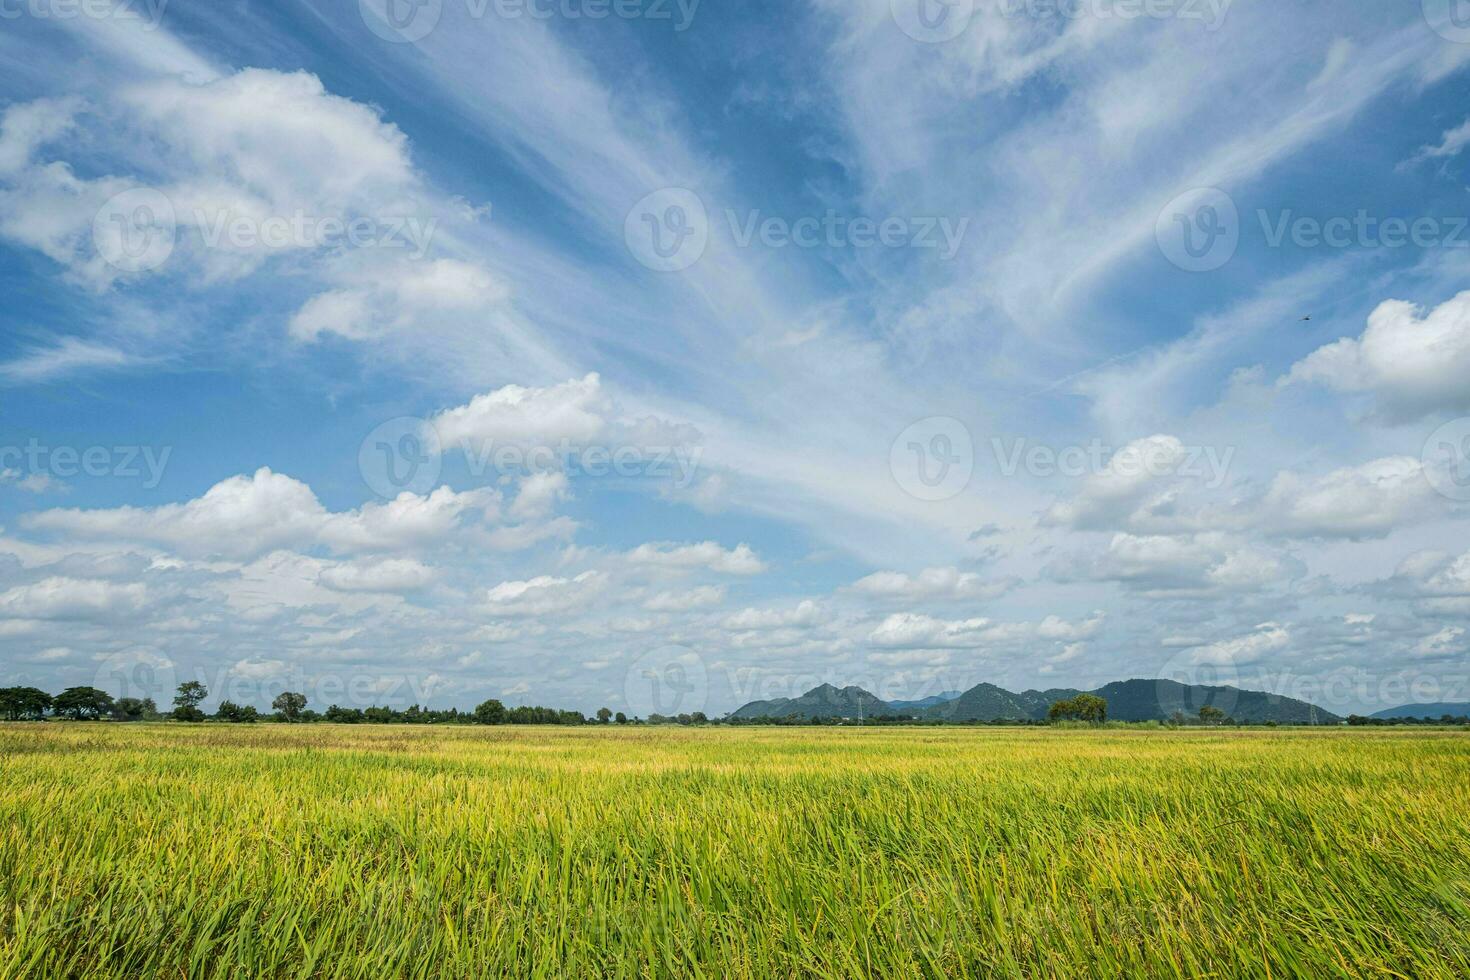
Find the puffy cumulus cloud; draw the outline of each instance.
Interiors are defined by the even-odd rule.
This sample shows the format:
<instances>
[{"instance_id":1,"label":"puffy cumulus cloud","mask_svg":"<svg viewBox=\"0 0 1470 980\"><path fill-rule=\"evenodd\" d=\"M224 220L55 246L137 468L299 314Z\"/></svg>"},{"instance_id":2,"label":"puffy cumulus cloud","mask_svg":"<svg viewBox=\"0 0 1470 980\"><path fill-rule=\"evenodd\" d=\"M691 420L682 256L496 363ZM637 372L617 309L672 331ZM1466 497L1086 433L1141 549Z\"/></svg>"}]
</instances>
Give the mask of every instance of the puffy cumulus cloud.
<instances>
[{"instance_id":1,"label":"puffy cumulus cloud","mask_svg":"<svg viewBox=\"0 0 1470 980\"><path fill-rule=\"evenodd\" d=\"M1101 629L1105 618L1102 613L1095 613L1089 620L1073 623L1055 615L1048 616L1041 623L1021 622L998 622L984 617L950 620L919 613L908 612L889 615L868 634L867 641L875 647L890 649L975 649L983 647L1003 647L1009 649L1037 641L1052 642L1076 642L1093 636Z\"/></svg>"},{"instance_id":2,"label":"puffy cumulus cloud","mask_svg":"<svg viewBox=\"0 0 1470 980\"><path fill-rule=\"evenodd\" d=\"M186 556L248 558L280 548L322 546L338 552L405 550L440 541L462 528L469 515L491 520L498 511L499 496L487 489L459 493L443 486L424 496L406 493L391 501L367 504L355 511L329 512L305 483L263 467L250 476L240 475L222 481L192 501L149 508L125 507L110 509L51 509L26 516L26 527L86 539L108 539L161 545Z\"/></svg>"},{"instance_id":3,"label":"puffy cumulus cloud","mask_svg":"<svg viewBox=\"0 0 1470 980\"><path fill-rule=\"evenodd\" d=\"M558 471L542 471L527 475L521 482L515 499L510 509L510 516L520 520L540 519L546 517L555 506L569 496L569 482L565 473Z\"/></svg>"},{"instance_id":4,"label":"puffy cumulus cloud","mask_svg":"<svg viewBox=\"0 0 1470 980\"><path fill-rule=\"evenodd\" d=\"M368 558L334 564L321 570L320 581L328 587L343 592L400 592L421 588L433 581L435 572L432 568L414 559L393 558L379 559Z\"/></svg>"},{"instance_id":5,"label":"puffy cumulus cloud","mask_svg":"<svg viewBox=\"0 0 1470 980\"><path fill-rule=\"evenodd\" d=\"M1440 659L1460 656L1470 651L1470 644L1465 641L1466 629L1461 627L1447 626L1434 633L1421 639L1415 646L1415 653L1422 659Z\"/></svg>"},{"instance_id":6,"label":"puffy cumulus cloud","mask_svg":"<svg viewBox=\"0 0 1470 980\"><path fill-rule=\"evenodd\" d=\"M475 397L467 404L441 412L430 420L443 447L511 446L525 448L547 446L592 444L600 440L609 427L609 418L613 410L612 400L603 389L599 375L591 373L581 379L541 388L510 385Z\"/></svg>"},{"instance_id":7,"label":"puffy cumulus cloud","mask_svg":"<svg viewBox=\"0 0 1470 980\"><path fill-rule=\"evenodd\" d=\"M1291 644L1291 634L1288 628L1278 623L1268 622L1256 626L1252 632L1196 647L1186 652L1185 659L1192 666L1243 666L1255 664L1269 655L1286 649Z\"/></svg>"},{"instance_id":8,"label":"puffy cumulus cloud","mask_svg":"<svg viewBox=\"0 0 1470 980\"><path fill-rule=\"evenodd\" d=\"M665 591L654 594L642 603L643 608L649 611L660 612L685 612L717 606L725 601L726 589L721 586L702 586L697 588L681 591Z\"/></svg>"},{"instance_id":9,"label":"puffy cumulus cloud","mask_svg":"<svg viewBox=\"0 0 1470 980\"><path fill-rule=\"evenodd\" d=\"M1470 291L1463 292L1426 314L1414 304L1397 300L1384 301L1370 316L1365 331L1359 338L1345 338L1319 349L1292 367L1284 383L1317 383L1342 392L1372 394L1379 415L1391 422L1411 421L1441 411L1470 411L1470 386L1464 382L1470 375Z\"/></svg>"},{"instance_id":10,"label":"puffy cumulus cloud","mask_svg":"<svg viewBox=\"0 0 1470 980\"><path fill-rule=\"evenodd\" d=\"M1190 535L1149 535L1115 534L1101 553L1076 556L1052 562L1047 571L1057 581L1110 581L1147 595L1203 596L1260 591L1290 582L1305 574L1305 567L1295 558L1217 531Z\"/></svg>"},{"instance_id":11,"label":"puffy cumulus cloud","mask_svg":"<svg viewBox=\"0 0 1470 980\"><path fill-rule=\"evenodd\" d=\"M105 621L131 617L142 611L150 599L147 586L141 582L120 583L106 580L51 576L32 583L15 586L0 594L0 616L17 619L56 620L86 620Z\"/></svg>"},{"instance_id":12,"label":"puffy cumulus cloud","mask_svg":"<svg viewBox=\"0 0 1470 980\"><path fill-rule=\"evenodd\" d=\"M852 591L869 597L907 601L924 600L985 600L999 598L1014 589L1018 583L1015 579L988 580L975 573L963 572L953 567L938 567L924 570L915 575L894 571L880 571L860 579L851 586Z\"/></svg>"},{"instance_id":13,"label":"puffy cumulus cloud","mask_svg":"<svg viewBox=\"0 0 1470 980\"><path fill-rule=\"evenodd\" d=\"M705 570L728 575L749 576L764 572L767 566L748 545L743 543L730 550L711 540L695 544L681 545L670 543L644 543L626 554L627 560L634 565L675 570Z\"/></svg>"},{"instance_id":14,"label":"puffy cumulus cloud","mask_svg":"<svg viewBox=\"0 0 1470 980\"><path fill-rule=\"evenodd\" d=\"M336 261L329 270L339 285L310 297L291 317L287 327L292 338L309 343L328 334L352 340L371 340L428 320L485 311L509 300L509 288L484 268L460 259L441 258L427 261L402 261L403 256L377 251L366 257L360 254ZM429 230L416 226L415 234L427 236ZM426 240L412 247L427 247Z\"/></svg>"},{"instance_id":15,"label":"puffy cumulus cloud","mask_svg":"<svg viewBox=\"0 0 1470 980\"><path fill-rule=\"evenodd\" d=\"M721 623L726 629L736 631L757 631L790 628L811 628L822 624L825 619L821 606L811 600L802 600L796 607L782 609L768 608L764 609L746 608L725 618Z\"/></svg>"},{"instance_id":16,"label":"puffy cumulus cloud","mask_svg":"<svg viewBox=\"0 0 1470 980\"><path fill-rule=\"evenodd\" d=\"M246 69L200 86L169 78L123 88L118 98L147 129L202 171L234 177L240 184L277 201L361 201L370 204L381 194L397 192L415 179L405 135L368 106L328 93L317 77L305 72L285 73L264 69Z\"/></svg>"},{"instance_id":17,"label":"puffy cumulus cloud","mask_svg":"<svg viewBox=\"0 0 1470 980\"><path fill-rule=\"evenodd\" d=\"M1044 523L1084 530L1112 529L1125 524L1140 508L1157 499L1164 489L1161 482L1177 474L1190 456L1179 438L1167 435L1154 435L1128 444L1116 452L1102 469L1085 480L1081 489L1072 499L1054 504L1043 516Z\"/></svg>"},{"instance_id":18,"label":"puffy cumulus cloud","mask_svg":"<svg viewBox=\"0 0 1470 980\"><path fill-rule=\"evenodd\" d=\"M229 669L229 673L233 676L255 681L265 681L280 678L286 675L289 669L286 663L277 659L246 658L235 662Z\"/></svg>"},{"instance_id":19,"label":"puffy cumulus cloud","mask_svg":"<svg viewBox=\"0 0 1470 980\"><path fill-rule=\"evenodd\" d=\"M557 468L564 460L562 453L599 449L606 455L600 459L589 453L583 459L588 467L601 466L617 471L623 451L637 451L655 458L639 458L639 464L675 469L680 487L693 478L701 450L670 460L664 456L700 442L702 437L697 428L650 415L634 416L626 413L603 384L598 374L590 373L581 378L545 387L510 385L474 397L466 404L437 413L429 422L444 450L459 449L490 462L497 450L518 449L526 466L533 469Z\"/></svg>"},{"instance_id":20,"label":"puffy cumulus cloud","mask_svg":"<svg viewBox=\"0 0 1470 980\"><path fill-rule=\"evenodd\" d=\"M1465 615L1470 613L1470 552L1456 556L1436 551L1418 551L1403 559L1391 577L1374 585L1374 591L1387 596L1417 600L1420 608L1426 612Z\"/></svg>"},{"instance_id":21,"label":"puffy cumulus cloud","mask_svg":"<svg viewBox=\"0 0 1470 980\"><path fill-rule=\"evenodd\" d=\"M1055 615L1050 615L1037 625L1036 633L1041 639L1064 641L1074 644L1078 641L1092 638L1103 628L1107 615L1101 611L1095 611L1088 619L1078 622L1072 622Z\"/></svg>"},{"instance_id":22,"label":"puffy cumulus cloud","mask_svg":"<svg viewBox=\"0 0 1470 980\"><path fill-rule=\"evenodd\" d=\"M1403 526L1444 514L1447 500L1435 492L1427 478L1420 460L1400 455L1376 460L1354 467L1344 467L1312 480L1287 471L1277 475L1266 494L1246 515L1247 524L1278 536L1358 539L1382 537Z\"/></svg>"},{"instance_id":23,"label":"puffy cumulus cloud","mask_svg":"<svg viewBox=\"0 0 1470 980\"><path fill-rule=\"evenodd\" d=\"M538 576L528 580L503 582L489 589L485 595L484 608L494 616L541 616L566 613L582 609L591 604L607 585L607 575L596 571L587 571L570 578L547 576Z\"/></svg>"},{"instance_id":24,"label":"puffy cumulus cloud","mask_svg":"<svg viewBox=\"0 0 1470 980\"><path fill-rule=\"evenodd\" d=\"M328 93L316 75L247 69L197 85L172 77L122 87L81 114L75 100L52 100L11 107L0 142L0 234L43 252L83 281L100 288L110 284L121 272L103 260L92 237L92 219L111 196L141 186L134 180L112 176L78 177L67 161L35 159L43 148L78 130L77 153L127 160L136 144L151 145L158 175L149 189L168 198L177 230L176 256L189 255L202 267L204 282L247 274L272 254L322 248L327 220L430 213L403 134L366 105ZM255 230L300 215L312 219L280 235L239 235L230 229L238 223Z\"/></svg>"}]
</instances>

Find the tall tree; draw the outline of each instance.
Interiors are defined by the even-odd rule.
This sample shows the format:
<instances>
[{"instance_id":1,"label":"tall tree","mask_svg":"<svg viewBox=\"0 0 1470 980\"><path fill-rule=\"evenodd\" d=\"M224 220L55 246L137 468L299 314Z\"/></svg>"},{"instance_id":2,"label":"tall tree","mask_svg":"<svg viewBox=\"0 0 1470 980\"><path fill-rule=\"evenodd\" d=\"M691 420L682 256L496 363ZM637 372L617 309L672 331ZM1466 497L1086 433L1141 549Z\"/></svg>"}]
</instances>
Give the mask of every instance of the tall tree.
<instances>
[{"instance_id":1,"label":"tall tree","mask_svg":"<svg viewBox=\"0 0 1470 980\"><path fill-rule=\"evenodd\" d=\"M298 722L307 705L307 699L305 695L300 693L287 691L277 696L272 703L272 707L283 720L289 723Z\"/></svg>"},{"instance_id":2,"label":"tall tree","mask_svg":"<svg viewBox=\"0 0 1470 980\"><path fill-rule=\"evenodd\" d=\"M173 717L180 721L196 722L203 721L205 716L198 705L207 697L208 692L204 685L197 681L188 681L178 687L176 695L173 700L174 706Z\"/></svg>"},{"instance_id":3,"label":"tall tree","mask_svg":"<svg viewBox=\"0 0 1470 980\"><path fill-rule=\"evenodd\" d=\"M123 697L117 700L116 705L117 716L122 720L131 721L151 720L156 718L158 713L155 702L150 698L142 698Z\"/></svg>"},{"instance_id":4,"label":"tall tree","mask_svg":"<svg viewBox=\"0 0 1470 980\"><path fill-rule=\"evenodd\" d=\"M10 721L33 720L41 720L46 712L52 708L53 699L49 694L37 688L20 686L0 689L0 716Z\"/></svg>"},{"instance_id":5,"label":"tall tree","mask_svg":"<svg viewBox=\"0 0 1470 980\"><path fill-rule=\"evenodd\" d=\"M114 702L110 695L93 687L84 686L68 688L56 697L53 704L54 711L59 716L76 720L95 720L111 714L114 709Z\"/></svg>"}]
</instances>

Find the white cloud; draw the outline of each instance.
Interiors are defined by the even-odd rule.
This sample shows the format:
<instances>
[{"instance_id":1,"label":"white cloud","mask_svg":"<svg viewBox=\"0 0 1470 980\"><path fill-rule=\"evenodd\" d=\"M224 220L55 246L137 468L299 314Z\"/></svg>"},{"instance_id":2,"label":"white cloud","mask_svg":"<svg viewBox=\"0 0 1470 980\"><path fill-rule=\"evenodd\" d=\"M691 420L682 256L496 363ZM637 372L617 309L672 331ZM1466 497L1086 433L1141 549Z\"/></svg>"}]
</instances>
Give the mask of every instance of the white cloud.
<instances>
[{"instance_id":1,"label":"white cloud","mask_svg":"<svg viewBox=\"0 0 1470 980\"><path fill-rule=\"evenodd\" d=\"M1458 126L1444 132L1438 145L1425 145L1412 157L1400 166L1400 170L1408 169L1419 163L1436 159L1448 159L1458 156L1470 143L1470 119Z\"/></svg>"},{"instance_id":2,"label":"white cloud","mask_svg":"<svg viewBox=\"0 0 1470 980\"><path fill-rule=\"evenodd\" d=\"M599 376L593 372L580 379L545 388L533 388L511 385L475 397L468 404L439 413L431 420L443 447L479 446L555 447L565 441L573 445L584 445L597 441L606 429L612 402L602 390Z\"/></svg>"},{"instance_id":3,"label":"white cloud","mask_svg":"<svg viewBox=\"0 0 1470 980\"><path fill-rule=\"evenodd\" d=\"M234 476L215 485L202 496L182 504L169 504L151 508L125 507L107 510L53 509L26 516L25 526L86 539L107 539L161 544L185 555L246 558L279 548L321 545L340 552L412 549L440 541L465 526L465 520L475 514L488 520L496 513L499 498L490 490L458 492L443 486L424 496L406 493L391 501L367 504L355 511L327 512L307 484L263 467L250 476Z\"/></svg>"},{"instance_id":4,"label":"white cloud","mask_svg":"<svg viewBox=\"0 0 1470 980\"><path fill-rule=\"evenodd\" d=\"M1265 623L1256 626L1253 632L1202 646L1188 652L1186 659L1195 666L1224 665L1242 666L1256 663L1268 655L1285 649L1291 643L1291 634L1287 628L1277 623Z\"/></svg>"},{"instance_id":5,"label":"white cloud","mask_svg":"<svg viewBox=\"0 0 1470 980\"><path fill-rule=\"evenodd\" d=\"M279 678L285 675L288 669L285 662L275 659L247 658L235 662L230 669L230 675L253 681L264 681Z\"/></svg>"},{"instance_id":6,"label":"white cloud","mask_svg":"<svg viewBox=\"0 0 1470 980\"><path fill-rule=\"evenodd\" d=\"M1364 333L1358 339L1346 338L1320 348L1293 366L1284 383L1319 383L1338 391L1372 394L1378 413L1391 422L1408 422L1440 411L1470 411L1470 386L1464 382L1470 375L1470 292L1466 290L1428 313L1408 302L1392 300L1380 304L1370 316Z\"/></svg>"},{"instance_id":7,"label":"white cloud","mask_svg":"<svg viewBox=\"0 0 1470 980\"><path fill-rule=\"evenodd\" d=\"M722 623L726 629L740 631L757 631L790 628L809 628L822 624L824 617L821 607L813 600L802 600L796 607L783 609L768 609L747 608L725 618Z\"/></svg>"},{"instance_id":8,"label":"white cloud","mask_svg":"<svg viewBox=\"0 0 1470 980\"><path fill-rule=\"evenodd\" d=\"M29 166L33 155L39 147L57 138L70 129L75 115L81 106L80 100L72 98L44 99L10 105L0 119L0 178L14 174Z\"/></svg>"},{"instance_id":9,"label":"white cloud","mask_svg":"<svg viewBox=\"0 0 1470 980\"><path fill-rule=\"evenodd\" d=\"M1465 640L1466 630L1461 627L1446 626L1435 633L1420 640L1414 651L1423 658L1435 658L1455 656L1466 652L1467 646Z\"/></svg>"},{"instance_id":10,"label":"white cloud","mask_svg":"<svg viewBox=\"0 0 1470 980\"><path fill-rule=\"evenodd\" d=\"M404 330L432 316L485 316L490 308L509 299L509 288L480 266L460 260L401 261L402 256L390 256L390 261L338 262L330 268L340 285L311 297L291 318L288 325L290 335L298 341L311 342L328 333L357 341L377 339L391 332Z\"/></svg>"},{"instance_id":11,"label":"white cloud","mask_svg":"<svg viewBox=\"0 0 1470 980\"><path fill-rule=\"evenodd\" d=\"M913 576L895 571L880 571L857 581L852 587L854 591L868 596L900 600L944 599L965 600L984 600L998 598L1013 589L1016 583L1013 579L988 580L975 573L961 571L954 567L928 568Z\"/></svg>"},{"instance_id":12,"label":"white cloud","mask_svg":"<svg viewBox=\"0 0 1470 980\"><path fill-rule=\"evenodd\" d=\"M766 570L766 566L749 546L742 543L728 550L711 540L697 544L681 545L666 543L648 543L638 546L626 555L631 564L673 569L701 569L724 574L746 576L760 574Z\"/></svg>"},{"instance_id":13,"label":"white cloud","mask_svg":"<svg viewBox=\"0 0 1470 980\"><path fill-rule=\"evenodd\" d=\"M346 592L400 592L420 588L430 583L434 577L434 569L414 559L391 558L387 559L362 559L330 565L321 572L320 581L329 588Z\"/></svg>"},{"instance_id":14,"label":"white cloud","mask_svg":"<svg viewBox=\"0 0 1470 980\"><path fill-rule=\"evenodd\" d=\"M958 648L969 649L981 646L994 625L991 620L983 618L949 621L918 613L897 613L889 616L869 634L868 641L876 647L903 649L920 648Z\"/></svg>"},{"instance_id":15,"label":"white cloud","mask_svg":"<svg viewBox=\"0 0 1470 980\"><path fill-rule=\"evenodd\" d=\"M30 584L13 587L0 594L0 615L9 618L51 620L108 620L132 615L142 610L149 600L147 587L142 582L120 583L102 580L52 576Z\"/></svg>"},{"instance_id":16,"label":"white cloud","mask_svg":"<svg viewBox=\"0 0 1470 980\"><path fill-rule=\"evenodd\" d=\"M522 479L516 498L510 508L510 516L520 520L540 519L548 515L555 506L569 496L569 482L565 473L558 471L542 471L533 473Z\"/></svg>"},{"instance_id":17,"label":"white cloud","mask_svg":"<svg viewBox=\"0 0 1470 980\"><path fill-rule=\"evenodd\" d=\"M608 578L602 573L588 570L572 578L540 576L528 580L503 582L489 589L485 597L485 609L495 615L518 616L541 616L571 612L589 605L605 587Z\"/></svg>"},{"instance_id":18,"label":"white cloud","mask_svg":"<svg viewBox=\"0 0 1470 980\"><path fill-rule=\"evenodd\" d=\"M1080 530L1112 529L1123 523L1159 489L1159 481L1176 473L1187 458L1187 453L1180 439L1167 435L1156 435L1129 443L1113 455L1101 470L1087 478L1078 494L1069 501L1057 503L1048 510L1044 518L1046 523L1073 527Z\"/></svg>"},{"instance_id":19,"label":"white cloud","mask_svg":"<svg viewBox=\"0 0 1470 980\"><path fill-rule=\"evenodd\" d=\"M726 589L722 586L702 586L689 590L677 592L667 591L658 593L652 596L643 603L643 608L649 611L660 612L686 612L720 605L725 599Z\"/></svg>"},{"instance_id":20,"label":"white cloud","mask_svg":"<svg viewBox=\"0 0 1470 980\"><path fill-rule=\"evenodd\" d=\"M138 365L143 361L114 347L72 337L63 337L51 345L33 348L10 360L0 364L0 378L13 384L41 383L55 381L78 372L104 370L120 370Z\"/></svg>"},{"instance_id":21,"label":"white cloud","mask_svg":"<svg viewBox=\"0 0 1470 980\"><path fill-rule=\"evenodd\" d=\"M1102 553L1053 563L1049 571L1060 581L1113 581L1131 590L1153 595L1208 595L1235 592L1252 592L1287 583L1305 573L1300 561L1218 531L1190 535L1136 535L1121 533L1114 535Z\"/></svg>"},{"instance_id":22,"label":"white cloud","mask_svg":"<svg viewBox=\"0 0 1470 980\"><path fill-rule=\"evenodd\" d=\"M1338 469L1315 479L1305 479L1292 472L1280 472L1261 501L1251 509L1249 524L1273 534L1291 537L1357 538L1382 537L1400 527L1444 513L1446 500L1434 492L1419 460L1409 457L1386 457L1357 466Z\"/></svg>"}]
</instances>

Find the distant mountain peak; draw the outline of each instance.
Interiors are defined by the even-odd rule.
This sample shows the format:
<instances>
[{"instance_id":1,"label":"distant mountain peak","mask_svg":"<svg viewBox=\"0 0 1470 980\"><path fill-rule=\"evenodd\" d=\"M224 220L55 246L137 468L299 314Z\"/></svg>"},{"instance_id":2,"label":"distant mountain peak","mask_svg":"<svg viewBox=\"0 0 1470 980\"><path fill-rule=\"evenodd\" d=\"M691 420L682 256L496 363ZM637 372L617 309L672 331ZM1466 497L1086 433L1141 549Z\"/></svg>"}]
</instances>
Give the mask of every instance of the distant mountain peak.
<instances>
[{"instance_id":1,"label":"distant mountain peak","mask_svg":"<svg viewBox=\"0 0 1470 980\"><path fill-rule=\"evenodd\" d=\"M1045 719L1052 703L1086 692L1107 700L1109 718L1125 721L1167 720L1178 712L1193 717L1206 705L1218 708L1227 716L1246 723L1331 724L1341 721L1338 716L1303 701L1264 692L1248 691L1228 686L1190 685L1171 680L1137 678L1109 683L1089 692L1070 689L1030 690L1018 694L985 681L963 692L950 692L914 701L885 702L861 687L822 683L799 697L750 702L730 714L733 719L780 718L849 718L905 715L951 722L1032 721Z\"/></svg>"}]
</instances>

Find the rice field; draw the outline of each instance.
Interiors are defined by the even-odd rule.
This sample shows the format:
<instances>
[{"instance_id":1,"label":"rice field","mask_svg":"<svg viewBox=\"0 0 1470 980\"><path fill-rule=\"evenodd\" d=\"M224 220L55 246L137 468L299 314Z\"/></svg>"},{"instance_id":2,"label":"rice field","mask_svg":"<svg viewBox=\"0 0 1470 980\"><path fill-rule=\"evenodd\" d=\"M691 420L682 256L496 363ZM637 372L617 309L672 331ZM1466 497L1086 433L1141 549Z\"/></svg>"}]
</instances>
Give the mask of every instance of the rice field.
<instances>
[{"instance_id":1,"label":"rice field","mask_svg":"<svg viewBox=\"0 0 1470 980\"><path fill-rule=\"evenodd\" d=\"M1453 731L1081 731L1001 729L449 728L351 726L38 724L0 726L0 976L11 977L1240 977L1470 977L1470 738Z\"/></svg>"}]
</instances>

